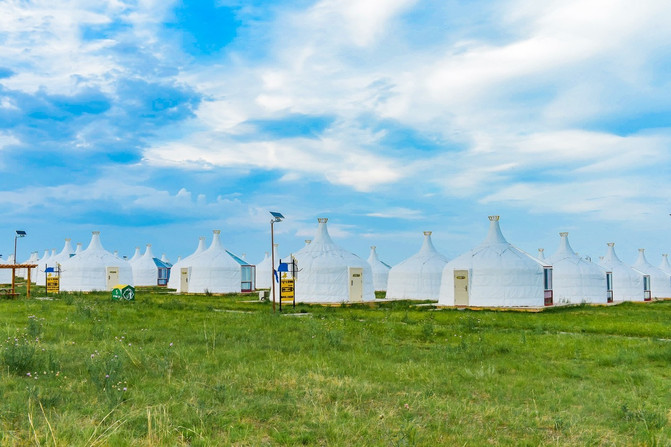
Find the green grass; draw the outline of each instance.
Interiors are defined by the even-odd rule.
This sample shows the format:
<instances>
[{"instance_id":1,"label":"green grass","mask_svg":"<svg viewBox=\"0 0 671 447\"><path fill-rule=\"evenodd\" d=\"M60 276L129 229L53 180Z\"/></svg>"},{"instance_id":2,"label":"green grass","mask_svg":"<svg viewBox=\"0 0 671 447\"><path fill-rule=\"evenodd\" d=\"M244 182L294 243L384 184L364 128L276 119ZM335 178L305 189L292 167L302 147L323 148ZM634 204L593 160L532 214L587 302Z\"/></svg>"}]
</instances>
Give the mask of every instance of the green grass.
<instances>
[{"instance_id":1,"label":"green grass","mask_svg":"<svg viewBox=\"0 0 671 447\"><path fill-rule=\"evenodd\" d=\"M453 310L434 310L404 302L386 302L337 308L300 305L288 315L273 314L271 303L247 302L258 295L216 296L177 296L150 290L137 292L137 302L112 302L107 294L63 294L53 301L27 300L0 300L0 445L205 445L428 445L633 445L670 446L671 430L671 302L595 307L580 306L535 313Z\"/></svg>"}]
</instances>

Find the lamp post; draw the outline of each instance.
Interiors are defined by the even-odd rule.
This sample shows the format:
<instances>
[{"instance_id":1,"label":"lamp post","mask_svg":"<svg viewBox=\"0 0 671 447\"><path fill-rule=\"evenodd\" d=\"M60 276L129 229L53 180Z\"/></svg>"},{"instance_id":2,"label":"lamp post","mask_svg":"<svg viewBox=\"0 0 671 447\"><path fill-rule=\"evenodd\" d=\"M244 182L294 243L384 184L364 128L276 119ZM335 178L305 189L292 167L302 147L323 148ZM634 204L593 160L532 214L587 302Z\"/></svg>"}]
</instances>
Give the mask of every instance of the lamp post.
<instances>
[{"instance_id":1,"label":"lamp post","mask_svg":"<svg viewBox=\"0 0 671 447\"><path fill-rule=\"evenodd\" d=\"M26 232L22 230L16 230L15 240L14 253L14 264L17 264L16 258L17 246L17 240L18 238L22 238L26 236Z\"/></svg>"},{"instance_id":2,"label":"lamp post","mask_svg":"<svg viewBox=\"0 0 671 447\"><path fill-rule=\"evenodd\" d=\"M271 230L271 261L272 265L271 272L272 297L273 301L273 312L275 312L275 274L274 243L274 223L283 221L284 217L281 213L277 212L270 212L273 218L270 222Z\"/></svg>"}]
</instances>

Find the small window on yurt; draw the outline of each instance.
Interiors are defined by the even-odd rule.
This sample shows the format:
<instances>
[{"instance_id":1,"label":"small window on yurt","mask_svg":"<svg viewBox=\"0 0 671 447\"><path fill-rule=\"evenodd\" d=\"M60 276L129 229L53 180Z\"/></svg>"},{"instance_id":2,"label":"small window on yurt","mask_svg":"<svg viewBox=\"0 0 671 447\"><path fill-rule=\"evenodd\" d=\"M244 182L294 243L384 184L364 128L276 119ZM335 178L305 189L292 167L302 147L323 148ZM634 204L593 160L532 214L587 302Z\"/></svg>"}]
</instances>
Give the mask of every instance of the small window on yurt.
<instances>
[{"instance_id":1,"label":"small window on yurt","mask_svg":"<svg viewBox=\"0 0 671 447\"><path fill-rule=\"evenodd\" d=\"M613 302L613 291L612 272L606 272L607 295L607 302L609 303Z\"/></svg>"},{"instance_id":2,"label":"small window on yurt","mask_svg":"<svg viewBox=\"0 0 671 447\"><path fill-rule=\"evenodd\" d=\"M552 277L552 267L543 267L544 275L544 305L549 306L553 305Z\"/></svg>"},{"instance_id":3,"label":"small window on yurt","mask_svg":"<svg viewBox=\"0 0 671 447\"><path fill-rule=\"evenodd\" d=\"M650 301L651 299L651 289L650 276L648 275L644 275L643 277L644 293L644 300L646 301Z\"/></svg>"}]
</instances>

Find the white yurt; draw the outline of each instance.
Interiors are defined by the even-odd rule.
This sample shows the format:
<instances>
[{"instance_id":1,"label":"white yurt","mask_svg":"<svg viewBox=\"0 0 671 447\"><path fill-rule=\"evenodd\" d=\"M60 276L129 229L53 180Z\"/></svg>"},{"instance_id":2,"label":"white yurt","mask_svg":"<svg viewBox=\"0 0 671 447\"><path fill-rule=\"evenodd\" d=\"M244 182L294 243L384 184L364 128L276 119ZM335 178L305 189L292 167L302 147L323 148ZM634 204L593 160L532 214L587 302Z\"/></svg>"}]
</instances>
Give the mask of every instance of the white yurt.
<instances>
[{"instance_id":1,"label":"white yurt","mask_svg":"<svg viewBox=\"0 0 671 447\"><path fill-rule=\"evenodd\" d=\"M43 256L39 259L38 259L36 263L38 264L38 271L42 272L43 275L44 271L44 270L48 260L51 256L51 254L49 250L45 250Z\"/></svg>"},{"instance_id":2,"label":"white yurt","mask_svg":"<svg viewBox=\"0 0 671 447\"><path fill-rule=\"evenodd\" d=\"M74 254L74 250L71 244L71 239L67 238L66 237L63 249L58 253L51 256L45 261L48 267L56 268L61 265L66 261ZM46 284L46 276L44 272L44 267L43 265L38 276L35 280L36 285L45 286Z\"/></svg>"},{"instance_id":3,"label":"white yurt","mask_svg":"<svg viewBox=\"0 0 671 447\"><path fill-rule=\"evenodd\" d=\"M190 259L206 250L205 242L207 238L200 236L197 248L191 255L179 260L174 264L172 265L171 272L168 282L167 287L175 290L179 293L186 293L188 285L186 282L184 285L185 290L182 290L181 275L181 268L183 267L187 269L187 279L188 277L188 263Z\"/></svg>"},{"instance_id":4,"label":"white yurt","mask_svg":"<svg viewBox=\"0 0 671 447\"><path fill-rule=\"evenodd\" d=\"M39 257L39 253L36 251L31 253L30 257L25 261L21 264L37 264ZM27 269L16 269L16 277L27 278ZM36 273L37 273L37 268L31 268L30 276L31 278L31 282L34 282Z\"/></svg>"},{"instance_id":5,"label":"white yurt","mask_svg":"<svg viewBox=\"0 0 671 447\"><path fill-rule=\"evenodd\" d=\"M156 286L158 279L158 268L154 260L154 256L151 248L151 244L146 245L145 253L138 259L130 264L131 264L133 279L134 286Z\"/></svg>"},{"instance_id":6,"label":"white yurt","mask_svg":"<svg viewBox=\"0 0 671 447\"><path fill-rule=\"evenodd\" d=\"M372 272L367 262L356 255L345 250L335 244L328 233L327 224L328 218L320 218L316 235L312 241L293 255L297 262L298 271L295 287L296 302L325 303L372 301L375 300L372 277Z\"/></svg>"},{"instance_id":7,"label":"white yurt","mask_svg":"<svg viewBox=\"0 0 671 447\"><path fill-rule=\"evenodd\" d=\"M551 291L551 267L543 262L510 244L501 233L498 216L489 216L490 225L487 237L479 246L447 263L443 271L440 292L439 304L449 306L535 307L545 306L546 290Z\"/></svg>"},{"instance_id":8,"label":"white yurt","mask_svg":"<svg viewBox=\"0 0 671 447\"><path fill-rule=\"evenodd\" d=\"M131 265L136 261L142 257L142 254L139 246L137 246L136 245L134 254L128 261Z\"/></svg>"},{"instance_id":9,"label":"white yurt","mask_svg":"<svg viewBox=\"0 0 671 447\"><path fill-rule=\"evenodd\" d=\"M229 254L221 243L220 238L220 230L214 230L213 235L213 239L209 248L198 254L185 259L180 267L180 272L175 271L174 274L180 274L182 269L188 268L188 289L180 291L188 293L241 293L241 270L240 266Z\"/></svg>"},{"instance_id":10,"label":"white yurt","mask_svg":"<svg viewBox=\"0 0 671 447\"><path fill-rule=\"evenodd\" d=\"M0 284L11 284L12 280L12 270L10 269L0 269ZM6 260L2 258L2 255L0 255L0 264L10 264L14 263L9 261L13 255L10 255L10 259Z\"/></svg>"},{"instance_id":11,"label":"white yurt","mask_svg":"<svg viewBox=\"0 0 671 447\"><path fill-rule=\"evenodd\" d=\"M632 267L637 270L644 273L650 277L650 289L652 298L671 298L671 277L665 272L649 263L645 256L645 250L641 248L637 259Z\"/></svg>"},{"instance_id":12,"label":"white yurt","mask_svg":"<svg viewBox=\"0 0 671 447\"><path fill-rule=\"evenodd\" d=\"M271 266L272 262L271 258L266 251L263 260L259 262L256 266L256 281L255 281L257 289L269 289L271 286L271 278L272 270Z\"/></svg>"},{"instance_id":13,"label":"white yurt","mask_svg":"<svg viewBox=\"0 0 671 447\"><path fill-rule=\"evenodd\" d=\"M448 261L446 257L439 253L432 244L431 231L425 231L423 244L419 252L398 264L391 267L388 277L386 298L397 299L437 300L439 297L442 271Z\"/></svg>"},{"instance_id":14,"label":"white yurt","mask_svg":"<svg viewBox=\"0 0 671 447\"><path fill-rule=\"evenodd\" d=\"M545 260L544 249L545 248L539 248L538 250L538 254L537 258L542 261L543 260Z\"/></svg>"},{"instance_id":15,"label":"white yurt","mask_svg":"<svg viewBox=\"0 0 671 447\"><path fill-rule=\"evenodd\" d=\"M52 251L46 250L43 256L38 261L37 273L35 277L35 281L36 285L45 286L46 284L46 268L52 268L56 266L53 260L57 254L55 249L50 250Z\"/></svg>"},{"instance_id":16,"label":"white yurt","mask_svg":"<svg viewBox=\"0 0 671 447\"><path fill-rule=\"evenodd\" d=\"M662 260L659 267L658 268L668 274L671 275L671 264L669 264L668 258L668 254L662 254Z\"/></svg>"},{"instance_id":17,"label":"white yurt","mask_svg":"<svg viewBox=\"0 0 671 447\"><path fill-rule=\"evenodd\" d=\"M78 242L76 245L75 253L74 253L75 255L81 253L83 251L83 247L81 242Z\"/></svg>"},{"instance_id":18,"label":"white yurt","mask_svg":"<svg viewBox=\"0 0 671 447\"><path fill-rule=\"evenodd\" d=\"M612 279L613 301L644 301L644 274L621 261L616 254L614 248L614 242L608 244L608 251L604 257L600 260L599 265L607 271L612 273Z\"/></svg>"},{"instance_id":19,"label":"white yurt","mask_svg":"<svg viewBox=\"0 0 671 447\"><path fill-rule=\"evenodd\" d=\"M574 252L568 240L568 232L562 232L558 250L546 260L553 268L553 296L555 304L608 303L608 298L606 271L601 267L581 257Z\"/></svg>"},{"instance_id":20,"label":"white yurt","mask_svg":"<svg viewBox=\"0 0 671 447\"><path fill-rule=\"evenodd\" d=\"M91 291L110 290L119 284L133 285L132 278L132 270L130 264L125 260L120 258L105 250L101 243L99 231L93 231L89 247L65 261L61 265L60 290L65 291Z\"/></svg>"},{"instance_id":21,"label":"white yurt","mask_svg":"<svg viewBox=\"0 0 671 447\"><path fill-rule=\"evenodd\" d=\"M388 278L391 267L380 260L376 251L376 246L370 246L371 250L367 261L371 268L373 276L373 285L375 291L386 291Z\"/></svg>"}]
</instances>

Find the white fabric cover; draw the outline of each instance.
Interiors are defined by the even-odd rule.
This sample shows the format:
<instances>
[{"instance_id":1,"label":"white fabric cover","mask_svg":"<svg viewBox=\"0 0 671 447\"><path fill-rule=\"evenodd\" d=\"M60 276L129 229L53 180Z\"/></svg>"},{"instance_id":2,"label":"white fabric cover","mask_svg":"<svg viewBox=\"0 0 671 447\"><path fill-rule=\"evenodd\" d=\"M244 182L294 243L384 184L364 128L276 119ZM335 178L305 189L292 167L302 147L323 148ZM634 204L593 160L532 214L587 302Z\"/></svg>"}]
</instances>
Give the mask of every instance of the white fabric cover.
<instances>
[{"instance_id":1,"label":"white fabric cover","mask_svg":"<svg viewBox=\"0 0 671 447\"><path fill-rule=\"evenodd\" d=\"M390 268L388 277L386 298L397 299L413 299L422 300L431 299L435 300L439 299L442 272L448 260L436 250L432 243L430 231L425 231L423 244L419 252L396 265Z\"/></svg>"},{"instance_id":2,"label":"white fabric cover","mask_svg":"<svg viewBox=\"0 0 671 447\"><path fill-rule=\"evenodd\" d=\"M542 261L545 260L544 250L543 248L539 248L538 251L538 259Z\"/></svg>"},{"instance_id":3,"label":"white fabric cover","mask_svg":"<svg viewBox=\"0 0 671 447\"><path fill-rule=\"evenodd\" d=\"M171 289L175 289L179 293L186 293L186 290L181 290L181 268L189 266L190 259L206 250L205 243L206 238L201 236L196 250L190 255L184 258L179 260L172 266L170 275L167 287Z\"/></svg>"},{"instance_id":4,"label":"white fabric cover","mask_svg":"<svg viewBox=\"0 0 671 447\"><path fill-rule=\"evenodd\" d=\"M439 305L454 306L454 270L468 270L469 306L519 307L544 307L544 269L545 263L510 244L501 233L498 216L490 216L490 225L487 237L479 246L449 262L443 270L440 293Z\"/></svg>"},{"instance_id":5,"label":"white fabric cover","mask_svg":"<svg viewBox=\"0 0 671 447\"><path fill-rule=\"evenodd\" d=\"M639 249L639 254L636 262L633 264L633 268L650 276L650 282L651 296L654 298L671 298L671 277L665 272L649 263L645 256L644 249Z\"/></svg>"},{"instance_id":6,"label":"white fabric cover","mask_svg":"<svg viewBox=\"0 0 671 447\"><path fill-rule=\"evenodd\" d=\"M553 292L554 304L603 303L607 303L607 287L606 272L603 268L577 255L572 248L568 240L568 233L560 233L561 239L558 250L546 260L553 266Z\"/></svg>"},{"instance_id":7,"label":"white fabric cover","mask_svg":"<svg viewBox=\"0 0 671 447\"><path fill-rule=\"evenodd\" d=\"M614 243L608 243L608 251L599 264L608 272L612 272L613 301L644 301L643 273L634 269L620 260L616 254L614 248Z\"/></svg>"},{"instance_id":8,"label":"white fabric cover","mask_svg":"<svg viewBox=\"0 0 671 447\"><path fill-rule=\"evenodd\" d=\"M11 269L0 269L0 284L11 284ZM13 263L12 259L13 255L10 255L8 260L4 260L0 254L0 264L11 264Z\"/></svg>"},{"instance_id":9,"label":"white fabric cover","mask_svg":"<svg viewBox=\"0 0 671 447\"><path fill-rule=\"evenodd\" d=\"M76 245L75 253L73 254L78 254L82 252L83 250L82 243L80 242L79 241Z\"/></svg>"},{"instance_id":10,"label":"white fabric cover","mask_svg":"<svg viewBox=\"0 0 671 447\"><path fill-rule=\"evenodd\" d=\"M170 261L165 254L162 254L160 261L167 264L171 264Z\"/></svg>"},{"instance_id":11,"label":"white fabric cover","mask_svg":"<svg viewBox=\"0 0 671 447\"><path fill-rule=\"evenodd\" d=\"M133 280L135 286L156 286L158 282L158 268L154 261L154 256L151 248L151 244L147 244L145 252L141 257L134 262L130 263L132 268Z\"/></svg>"},{"instance_id":12,"label":"white fabric cover","mask_svg":"<svg viewBox=\"0 0 671 447\"><path fill-rule=\"evenodd\" d=\"M272 262L271 258L267 252L266 252L262 261L259 262L256 266L256 276L255 283L257 289L268 289L272 287L271 280L271 274L272 270L271 266Z\"/></svg>"},{"instance_id":13,"label":"white fabric cover","mask_svg":"<svg viewBox=\"0 0 671 447\"><path fill-rule=\"evenodd\" d=\"M658 268L668 274L671 275L671 266L669 263L668 258L668 254L663 254L662 256L662 260L659 267Z\"/></svg>"},{"instance_id":14,"label":"white fabric cover","mask_svg":"<svg viewBox=\"0 0 671 447\"><path fill-rule=\"evenodd\" d=\"M371 250L367 261L371 268L373 276L373 285L375 291L387 291L387 284L390 268L389 266L384 263L380 261L375 246L371 246Z\"/></svg>"},{"instance_id":15,"label":"white fabric cover","mask_svg":"<svg viewBox=\"0 0 671 447\"><path fill-rule=\"evenodd\" d=\"M313 241L292 255L297 260L298 274L295 287L296 302L324 303L349 302L350 275L349 268L363 268L363 286L362 301L375 301L371 269L366 261L336 245L331 239L326 226L327 218L320 218L316 235Z\"/></svg>"},{"instance_id":16,"label":"white fabric cover","mask_svg":"<svg viewBox=\"0 0 671 447\"><path fill-rule=\"evenodd\" d=\"M65 291L86 291L107 290L107 267L115 267L119 268L119 284L133 285L131 265L125 260L120 258L105 250L101 244L99 231L94 231L89 245L86 249L65 261L61 265L61 271L60 290Z\"/></svg>"},{"instance_id":17,"label":"white fabric cover","mask_svg":"<svg viewBox=\"0 0 671 447\"><path fill-rule=\"evenodd\" d=\"M190 267L188 293L241 293L241 267L227 252L220 241L220 230L214 230L212 243L208 249L196 255L191 256L189 260L184 260L180 268ZM176 276L180 274L176 271Z\"/></svg>"}]
</instances>

